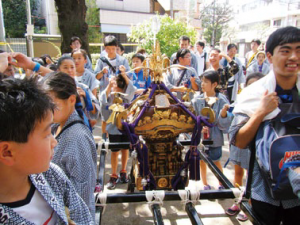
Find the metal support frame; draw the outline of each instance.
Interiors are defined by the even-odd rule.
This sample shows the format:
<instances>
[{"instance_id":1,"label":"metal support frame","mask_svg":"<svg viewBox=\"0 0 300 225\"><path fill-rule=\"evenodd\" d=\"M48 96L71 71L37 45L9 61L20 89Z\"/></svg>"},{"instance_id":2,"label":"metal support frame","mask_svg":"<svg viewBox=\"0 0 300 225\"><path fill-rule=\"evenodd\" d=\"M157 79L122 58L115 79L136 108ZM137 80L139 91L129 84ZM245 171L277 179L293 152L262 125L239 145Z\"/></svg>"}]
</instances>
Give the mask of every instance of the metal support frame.
<instances>
[{"instance_id":1,"label":"metal support frame","mask_svg":"<svg viewBox=\"0 0 300 225\"><path fill-rule=\"evenodd\" d=\"M232 184L224 175L213 162L206 154L204 151L200 151L201 160L203 160L226 189L222 190L206 190L200 191L200 199L234 199L235 197L232 190L229 188L235 188ZM141 191L136 193L111 193L107 194L107 204L118 203L143 202L147 201L146 197L145 192ZM201 225L203 224L197 213L197 212L191 203L187 203L185 207L187 213L193 225ZM246 213L251 222L258 225L263 224L258 220L257 216L251 208L247 201L242 201L241 206L242 210ZM99 167L98 180L100 183L102 192L104 189L104 174L106 151L102 150L100 154L100 163ZM159 205L153 204L151 208L153 213L154 223L158 225L164 224L162 218ZM169 191L165 193L164 201L180 201L181 199L177 191ZM130 145L129 141L128 143L110 143L108 148L111 149L117 148L118 149L128 149ZM186 146L190 145L191 141L180 141L181 145ZM102 207L100 207L100 225L101 223L102 211ZM104 143L102 143L102 149L105 149ZM99 201L95 204L101 204Z\"/></svg>"},{"instance_id":2,"label":"metal support frame","mask_svg":"<svg viewBox=\"0 0 300 225\"><path fill-rule=\"evenodd\" d=\"M203 225L203 224L200 218L199 217L197 212L193 206L192 203L188 203L185 205L185 209L191 221L192 225Z\"/></svg>"},{"instance_id":3,"label":"metal support frame","mask_svg":"<svg viewBox=\"0 0 300 225\"><path fill-rule=\"evenodd\" d=\"M164 225L164 224L161 213L160 206L157 204L153 204L151 207L152 212L153 214L154 224L157 225Z\"/></svg>"}]
</instances>

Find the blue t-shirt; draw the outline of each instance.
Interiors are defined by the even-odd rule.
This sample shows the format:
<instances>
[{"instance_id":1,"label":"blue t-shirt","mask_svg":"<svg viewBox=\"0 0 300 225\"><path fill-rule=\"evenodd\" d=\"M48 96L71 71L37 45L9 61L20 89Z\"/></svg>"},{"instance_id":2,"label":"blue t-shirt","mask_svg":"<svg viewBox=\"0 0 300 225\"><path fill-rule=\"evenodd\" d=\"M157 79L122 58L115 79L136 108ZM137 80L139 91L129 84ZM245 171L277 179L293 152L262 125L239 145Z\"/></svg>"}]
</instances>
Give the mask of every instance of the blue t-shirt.
<instances>
[{"instance_id":1,"label":"blue t-shirt","mask_svg":"<svg viewBox=\"0 0 300 225\"><path fill-rule=\"evenodd\" d=\"M144 80L143 75L143 70L141 69L138 73L134 73L136 72L130 74L129 76L132 81L134 86L138 89L145 89L149 88L151 83L151 79L150 74L147 79L145 78Z\"/></svg>"}]
</instances>

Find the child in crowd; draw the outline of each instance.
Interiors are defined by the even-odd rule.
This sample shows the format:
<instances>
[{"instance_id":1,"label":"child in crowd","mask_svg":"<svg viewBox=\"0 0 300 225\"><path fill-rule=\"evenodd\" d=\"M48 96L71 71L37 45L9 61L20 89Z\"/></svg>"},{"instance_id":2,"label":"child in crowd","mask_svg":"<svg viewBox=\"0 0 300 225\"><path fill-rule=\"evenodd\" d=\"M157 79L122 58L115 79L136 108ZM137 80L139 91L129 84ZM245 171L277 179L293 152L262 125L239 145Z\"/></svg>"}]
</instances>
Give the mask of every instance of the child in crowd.
<instances>
[{"instance_id":1,"label":"child in crowd","mask_svg":"<svg viewBox=\"0 0 300 225\"><path fill-rule=\"evenodd\" d=\"M220 78L219 91L222 93L231 101L235 100L235 98L232 98L233 84L236 82L241 83L243 83L239 81L239 77L243 76L242 75L238 75L239 70L240 70L239 66L235 60L228 55L221 53L220 49L215 48L211 48L209 58L210 65L209 70L214 70L218 72ZM227 62L225 67L220 64L220 62L223 57ZM235 90L235 95L237 92L237 86L239 86L240 85L236 85ZM235 74L239 76L236 77Z\"/></svg>"},{"instance_id":2,"label":"child in crowd","mask_svg":"<svg viewBox=\"0 0 300 225\"><path fill-rule=\"evenodd\" d=\"M59 59L57 64L58 70L59 71L63 72L70 75L71 77L75 79L75 81L77 87L77 91L80 97L81 103L79 102L76 103L76 109L81 108L85 111L86 116L85 118L85 123L92 127L95 125L99 116L100 108L100 103L91 91L88 86L83 83L79 83L75 78L76 74L75 63L73 58L69 56L64 56ZM89 120L89 123L87 124L86 120ZM79 111L77 112L81 114ZM83 116L85 115L81 115L79 116Z\"/></svg>"},{"instance_id":3,"label":"child in crowd","mask_svg":"<svg viewBox=\"0 0 300 225\"><path fill-rule=\"evenodd\" d=\"M196 91L200 90L201 84L200 80L195 69L189 66L191 63L191 55L190 50L184 48L179 50L178 51L175 58L173 63L179 62L177 63L178 67L175 67L171 68L171 73L168 72L165 76L165 83L168 88L173 92L176 92L177 96L177 98L181 100L186 88L190 88ZM190 93L190 97L192 100L193 96L192 93ZM188 69L184 68L188 66Z\"/></svg>"},{"instance_id":4,"label":"child in crowd","mask_svg":"<svg viewBox=\"0 0 300 225\"><path fill-rule=\"evenodd\" d=\"M125 50L124 46L120 43L118 43L118 47L116 49L117 54L121 56L123 56L123 55L125 51Z\"/></svg>"},{"instance_id":5,"label":"child in crowd","mask_svg":"<svg viewBox=\"0 0 300 225\"><path fill-rule=\"evenodd\" d=\"M123 73L115 77L111 77L108 85L106 89L101 93L99 97L102 107L102 116L106 122L111 114L111 110L108 108L113 104L114 96L111 92L119 92L127 94L119 97L123 98L123 103L127 103L131 101L134 96L135 88L132 83L127 76L125 72L125 66L120 66L119 70ZM108 183L107 186L108 189L115 189L116 183L127 183L128 181L126 171L127 164L129 153L128 149L114 149L111 153L111 162L112 174ZM122 134L118 129L114 123L108 123L106 129L109 135L109 139L110 143L117 142L129 142L127 135ZM119 178L117 174L118 160L119 151L121 150L122 154L121 162L122 162Z\"/></svg>"},{"instance_id":6,"label":"child in crowd","mask_svg":"<svg viewBox=\"0 0 300 225\"><path fill-rule=\"evenodd\" d=\"M95 69L96 79L100 80L100 93L107 88L108 84L109 84L109 80L112 76L116 76L119 72L118 70L121 65L125 66L126 72L130 70L128 62L125 58L121 56L116 53L116 48L118 47L118 43L117 39L113 36L110 35L105 37L104 42L105 49L106 55L101 57L100 58L97 62ZM102 123L102 136L103 140L106 140L107 136L106 127L106 123L103 117L103 115L101 115Z\"/></svg>"},{"instance_id":7,"label":"child in crowd","mask_svg":"<svg viewBox=\"0 0 300 225\"><path fill-rule=\"evenodd\" d=\"M93 217L95 216L95 204L93 192L94 192L96 177L96 165L97 155L95 143L92 134L86 125L84 125L82 118L79 116L75 109L76 98L78 98L76 84L73 78L62 72L57 72L47 77L44 82L44 87L51 97L57 107L54 111L54 115L53 120L56 124L52 127L52 131L58 143L54 150L52 162L61 167L71 181L78 193L88 206Z\"/></svg>"},{"instance_id":8,"label":"child in crowd","mask_svg":"<svg viewBox=\"0 0 300 225\"><path fill-rule=\"evenodd\" d=\"M70 47L72 50L72 51L76 50L81 49L82 45L82 42L80 38L75 36L73 36L70 41ZM86 60L87 60L84 66L84 68L90 70L88 71L93 72L92 63L89 57L87 56L86 55Z\"/></svg>"},{"instance_id":9,"label":"child in crowd","mask_svg":"<svg viewBox=\"0 0 300 225\"><path fill-rule=\"evenodd\" d=\"M68 224L69 219L73 220L75 224L94 224L92 217L86 205L76 192L71 182L60 168L54 164L50 162L53 156L53 150L57 143L51 132L51 125L53 121L53 112L55 107L50 98L37 84L35 80L26 78L22 80L18 79L7 79L0 82L0 122L1 126L0 133L0 204L1 224ZM31 62L23 57L19 57L18 65L22 65L27 68L33 68L27 65ZM70 218L68 218L65 208L68 208Z\"/></svg>"},{"instance_id":10,"label":"child in crowd","mask_svg":"<svg viewBox=\"0 0 300 225\"><path fill-rule=\"evenodd\" d=\"M239 184L237 185L242 186L242 182L244 174L244 169L248 170L250 157L250 150L246 150L242 151L240 149L234 148L230 150L230 160L234 165L235 172L234 177L234 185ZM264 76L262 73L254 73L247 76L246 81L246 87L258 80ZM226 214L230 216L236 215L240 210L239 206L237 204L233 204L230 208L226 210ZM241 221L245 221L249 218L243 213L239 213L237 217L237 219Z\"/></svg>"},{"instance_id":11,"label":"child in crowd","mask_svg":"<svg viewBox=\"0 0 300 225\"><path fill-rule=\"evenodd\" d=\"M135 93L136 95L135 97L140 94L146 89L150 87L151 83L151 78L149 74L148 79L144 78L143 71L143 69L138 67L141 67L145 59L145 57L141 54L137 54L139 53L132 55L132 67L135 68L139 68L134 70L134 73L131 73L127 76L129 76L133 83L133 84L137 89Z\"/></svg>"},{"instance_id":12,"label":"child in crowd","mask_svg":"<svg viewBox=\"0 0 300 225\"><path fill-rule=\"evenodd\" d=\"M201 86L203 93L192 100L192 104L195 110L197 115L200 115L201 110L208 105L205 98L213 97L217 98L216 102L211 106L216 116L215 124L212 128L204 127L203 126L202 133L206 133L209 132L209 136L213 138L213 144L208 148L210 149L206 152L220 170L222 173L222 166L220 162L222 155L222 146L224 143L223 132L229 128L231 121L230 117L227 116L227 111L229 107L229 103L225 95L218 92L216 88L219 84L219 75L217 71L210 70L203 73ZM201 178L204 186L204 190L210 190L211 188L207 181L207 166L201 159L200 164L200 168ZM224 187L220 184L218 189L224 189Z\"/></svg>"},{"instance_id":13,"label":"child in crowd","mask_svg":"<svg viewBox=\"0 0 300 225\"><path fill-rule=\"evenodd\" d=\"M74 60L76 68L76 74L75 78L79 83L83 83L87 85L94 95L95 96L97 96L97 89L99 85L99 81L97 80L96 79L94 74L87 69L84 68L85 63L86 65L87 59L87 55L86 51L82 49L77 49L79 50L74 50L71 54Z\"/></svg>"},{"instance_id":14,"label":"child in crowd","mask_svg":"<svg viewBox=\"0 0 300 225\"><path fill-rule=\"evenodd\" d=\"M264 52L263 51L259 51L256 55L256 60L249 65L248 69L247 67L247 72L246 76L250 75L248 74L259 72L263 74L264 75L268 74L270 70L270 64L265 60L266 58L266 56Z\"/></svg>"}]
</instances>

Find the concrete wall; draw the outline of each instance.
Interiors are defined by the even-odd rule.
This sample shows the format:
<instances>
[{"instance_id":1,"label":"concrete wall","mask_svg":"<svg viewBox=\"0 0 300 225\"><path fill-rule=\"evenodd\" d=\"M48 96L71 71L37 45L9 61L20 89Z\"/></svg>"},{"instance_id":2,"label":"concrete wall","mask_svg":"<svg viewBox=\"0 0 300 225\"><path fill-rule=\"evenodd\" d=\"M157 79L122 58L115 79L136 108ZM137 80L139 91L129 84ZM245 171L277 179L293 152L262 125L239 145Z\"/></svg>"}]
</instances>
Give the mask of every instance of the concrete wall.
<instances>
[{"instance_id":1,"label":"concrete wall","mask_svg":"<svg viewBox=\"0 0 300 225\"><path fill-rule=\"evenodd\" d=\"M141 12L150 13L150 5L152 1L150 0L97 0L96 2L97 6L101 9L111 9L123 11L134 11Z\"/></svg>"},{"instance_id":2,"label":"concrete wall","mask_svg":"<svg viewBox=\"0 0 300 225\"><path fill-rule=\"evenodd\" d=\"M60 50L61 42L60 40L52 40L51 43L53 43L51 44L40 40L34 40L34 55L35 57L39 57L44 54L48 54L52 57L56 57L59 53L56 48L52 45L55 44Z\"/></svg>"}]
</instances>

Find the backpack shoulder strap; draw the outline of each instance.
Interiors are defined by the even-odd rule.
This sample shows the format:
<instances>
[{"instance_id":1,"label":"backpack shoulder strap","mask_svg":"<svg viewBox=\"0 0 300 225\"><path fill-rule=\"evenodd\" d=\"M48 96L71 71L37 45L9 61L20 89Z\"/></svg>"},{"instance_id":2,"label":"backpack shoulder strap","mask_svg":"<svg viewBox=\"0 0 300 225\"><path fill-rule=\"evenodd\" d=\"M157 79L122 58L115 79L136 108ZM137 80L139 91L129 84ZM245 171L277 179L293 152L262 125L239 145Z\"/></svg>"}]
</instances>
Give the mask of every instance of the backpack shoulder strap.
<instances>
[{"instance_id":1,"label":"backpack shoulder strap","mask_svg":"<svg viewBox=\"0 0 300 225\"><path fill-rule=\"evenodd\" d=\"M204 72L206 69L206 60L207 54L208 53L204 52Z\"/></svg>"},{"instance_id":2,"label":"backpack shoulder strap","mask_svg":"<svg viewBox=\"0 0 300 225\"><path fill-rule=\"evenodd\" d=\"M105 63L110 67L114 74L115 72L116 74L116 69L112 66L108 59L102 56L101 58L100 56L100 60Z\"/></svg>"},{"instance_id":3,"label":"backpack shoulder strap","mask_svg":"<svg viewBox=\"0 0 300 225\"><path fill-rule=\"evenodd\" d=\"M256 155L256 150L255 143L256 135L251 142L250 141L249 147L251 154L250 153L250 158L248 172L248 176L246 184L245 195L246 198L250 199L251 193L251 188L253 172L254 166Z\"/></svg>"},{"instance_id":4,"label":"backpack shoulder strap","mask_svg":"<svg viewBox=\"0 0 300 225\"><path fill-rule=\"evenodd\" d=\"M187 71L187 69L184 69L181 73L180 79L178 81L176 85L178 87L182 80L184 76Z\"/></svg>"},{"instance_id":5,"label":"backpack shoulder strap","mask_svg":"<svg viewBox=\"0 0 300 225\"><path fill-rule=\"evenodd\" d=\"M84 125L85 125L83 121L81 120L77 120L73 121L64 127L56 137L57 140L60 136L61 136L64 131L75 124L80 123Z\"/></svg>"}]
</instances>

